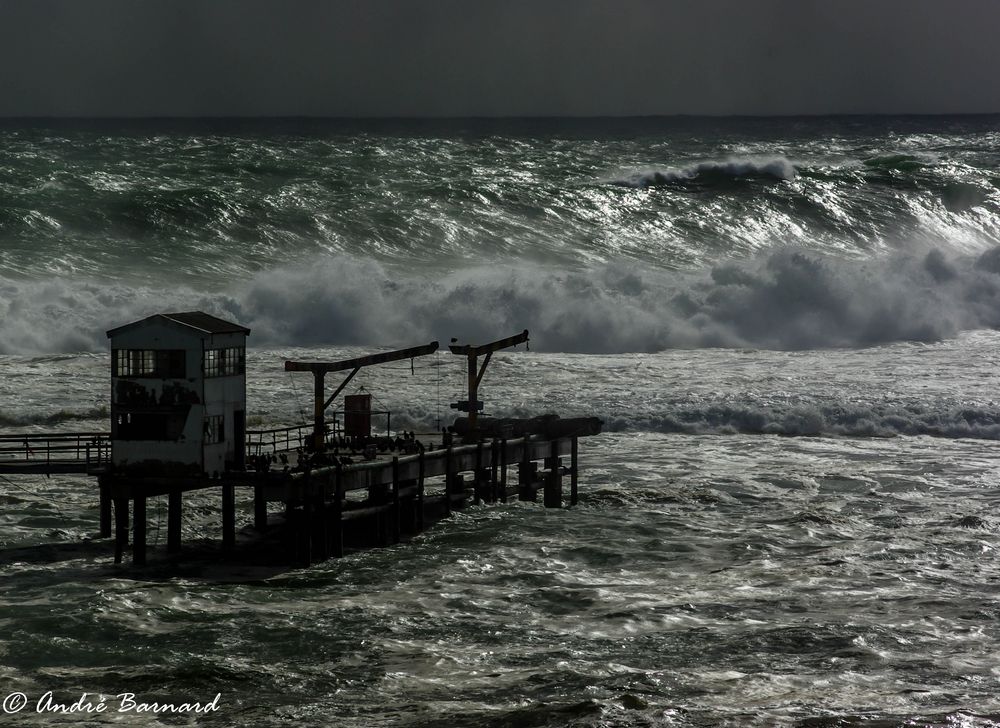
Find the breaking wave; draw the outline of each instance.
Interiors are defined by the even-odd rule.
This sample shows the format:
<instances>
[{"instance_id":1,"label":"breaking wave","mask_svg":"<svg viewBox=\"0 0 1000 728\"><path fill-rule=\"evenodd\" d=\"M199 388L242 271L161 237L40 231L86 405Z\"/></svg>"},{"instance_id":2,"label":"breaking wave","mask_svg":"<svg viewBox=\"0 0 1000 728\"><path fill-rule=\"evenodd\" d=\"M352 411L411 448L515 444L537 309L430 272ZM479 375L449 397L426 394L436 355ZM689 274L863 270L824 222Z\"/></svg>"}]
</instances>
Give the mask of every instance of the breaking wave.
<instances>
[{"instance_id":1,"label":"breaking wave","mask_svg":"<svg viewBox=\"0 0 1000 728\"><path fill-rule=\"evenodd\" d=\"M13 413L7 412L0 412L0 427L16 427L51 426L75 422L90 422L96 420L108 420L109 412L106 407L95 407L87 410L63 410L36 415L30 412Z\"/></svg>"},{"instance_id":2,"label":"breaking wave","mask_svg":"<svg viewBox=\"0 0 1000 728\"><path fill-rule=\"evenodd\" d=\"M605 428L614 431L649 431L667 433L700 434L768 434L788 436L830 436L863 437L928 436L954 439L958 438L1000 440L1000 411L976 408L941 410L927 407L827 406L797 406L786 409L751 406L729 406L720 405L697 409L679 410L641 418L605 417Z\"/></svg>"},{"instance_id":3,"label":"breaking wave","mask_svg":"<svg viewBox=\"0 0 1000 728\"><path fill-rule=\"evenodd\" d=\"M641 171L627 177L611 180L611 184L639 188L680 185L695 183L709 185L715 183L731 181L736 179L751 178L787 181L795 178L797 173L794 165L784 157L771 159L732 159L724 161L708 161L674 169Z\"/></svg>"},{"instance_id":4,"label":"breaking wave","mask_svg":"<svg viewBox=\"0 0 1000 728\"><path fill-rule=\"evenodd\" d=\"M921 405L841 404L807 404L767 406L749 402L745 404L709 404L682 406L670 410L646 414L593 410L602 421L606 432L649 432L692 435L774 435L792 437L811 437L890 438L901 436L925 436L949 439L1000 440L1000 410L975 407ZM393 421L398 427L415 429L422 432L436 430L435 413L401 407L394 409ZM533 417L549 413L542 410L520 407L508 409L501 407L491 414L502 417Z\"/></svg>"},{"instance_id":5,"label":"breaking wave","mask_svg":"<svg viewBox=\"0 0 1000 728\"><path fill-rule=\"evenodd\" d=\"M931 342L950 338L963 331L1000 328L1000 251L998 247L978 256L949 256L935 249L921 254L901 254L868 261L847 261L787 248L744 261L722 263L700 272L672 272L621 264L569 271L552 267L471 267L437 277L391 270L373 261L347 257L330 258L311 267L283 267L264 272L222 295L183 289L162 290L54 279L44 284L0 281L0 353L99 351L106 347L105 329L158 311L199 308L252 327L255 346L312 345L386 345L453 336L473 340L528 327L539 350L590 353L651 352L676 348L746 348L793 350L874 346L899 341Z\"/></svg>"}]
</instances>

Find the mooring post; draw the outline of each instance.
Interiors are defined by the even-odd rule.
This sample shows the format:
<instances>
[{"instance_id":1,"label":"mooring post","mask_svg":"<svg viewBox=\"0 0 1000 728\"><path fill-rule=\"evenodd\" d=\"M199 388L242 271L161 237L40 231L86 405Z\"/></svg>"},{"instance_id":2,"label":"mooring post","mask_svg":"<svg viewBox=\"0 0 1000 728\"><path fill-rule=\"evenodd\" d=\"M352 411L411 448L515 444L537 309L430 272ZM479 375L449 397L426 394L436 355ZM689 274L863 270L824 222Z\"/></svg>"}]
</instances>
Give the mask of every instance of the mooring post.
<instances>
[{"instance_id":1,"label":"mooring post","mask_svg":"<svg viewBox=\"0 0 1000 728\"><path fill-rule=\"evenodd\" d=\"M122 563L124 550L128 546L129 523L129 500L127 496L119 496L114 498L115 540L115 563Z\"/></svg>"},{"instance_id":2,"label":"mooring post","mask_svg":"<svg viewBox=\"0 0 1000 728\"><path fill-rule=\"evenodd\" d=\"M222 514L223 548L230 549L235 546L235 487L233 483L228 481L222 483Z\"/></svg>"},{"instance_id":3,"label":"mooring post","mask_svg":"<svg viewBox=\"0 0 1000 728\"><path fill-rule=\"evenodd\" d=\"M266 496L263 484L256 484L254 487L254 527L259 532L266 532L268 525L268 517Z\"/></svg>"},{"instance_id":4,"label":"mooring post","mask_svg":"<svg viewBox=\"0 0 1000 728\"><path fill-rule=\"evenodd\" d=\"M559 440L557 439L552 441L551 446L550 456L547 460L548 472L545 482L544 505L548 508L561 508L562 504L562 488L561 467L559 455Z\"/></svg>"},{"instance_id":5,"label":"mooring post","mask_svg":"<svg viewBox=\"0 0 1000 728\"><path fill-rule=\"evenodd\" d=\"M392 535L393 543L399 544L401 536L400 509L400 500L399 491L400 487L399 478L399 467L398 456L394 456L392 462Z\"/></svg>"},{"instance_id":6,"label":"mooring post","mask_svg":"<svg viewBox=\"0 0 1000 728\"><path fill-rule=\"evenodd\" d=\"M176 553L180 551L181 547L182 503L182 490L178 487L172 487L168 495L167 549L168 553Z\"/></svg>"},{"instance_id":7,"label":"mooring post","mask_svg":"<svg viewBox=\"0 0 1000 728\"><path fill-rule=\"evenodd\" d=\"M570 501L571 505L576 505L578 501L578 440L577 436L573 436L571 442L571 457L570 480Z\"/></svg>"},{"instance_id":8,"label":"mooring post","mask_svg":"<svg viewBox=\"0 0 1000 728\"><path fill-rule=\"evenodd\" d=\"M112 513L111 488L107 475L101 475L98 480L99 484L99 536L102 538L109 538L112 534Z\"/></svg>"},{"instance_id":9,"label":"mooring post","mask_svg":"<svg viewBox=\"0 0 1000 728\"><path fill-rule=\"evenodd\" d=\"M500 479L499 484L501 501L507 504L507 474L508 466L507 459L508 455L507 450L507 439L502 437L500 445L501 452L500 457Z\"/></svg>"},{"instance_id":10,"label":"mooring post","mask_svg":"<svg viewBox=\"0 0 1000 728\"><path fill-rule=\"evenodd\" d=\"M453 466L452 447L448 446L446 453L445 482L445 515L450 516L452 512L451 494L454 474Z\"/></svg>"},{"instance_id":11,"label":"mooring post","mask_svg":"<svg viewBox=\"0 0 1000 728\"><path fill-rule=\"evenodd\" d=\"M416 514L417 522L417 531L424 531L424 500L425 478L425 470L424 453L422 449L418 456L417 504Z\"/></svg>"},{"instance_id":12,"label":"mooring post","mask_svg":"<svg viewBox=\"0 0 1000 728\"><path fill-rule=\"evenodd\" d=\"M146 530L147 526L146 511L146 495L143 493L137 493L134 498L134 523L133 546L133 564L139 566L144 566L146 563Z\"/></svg>"}]
</instances>

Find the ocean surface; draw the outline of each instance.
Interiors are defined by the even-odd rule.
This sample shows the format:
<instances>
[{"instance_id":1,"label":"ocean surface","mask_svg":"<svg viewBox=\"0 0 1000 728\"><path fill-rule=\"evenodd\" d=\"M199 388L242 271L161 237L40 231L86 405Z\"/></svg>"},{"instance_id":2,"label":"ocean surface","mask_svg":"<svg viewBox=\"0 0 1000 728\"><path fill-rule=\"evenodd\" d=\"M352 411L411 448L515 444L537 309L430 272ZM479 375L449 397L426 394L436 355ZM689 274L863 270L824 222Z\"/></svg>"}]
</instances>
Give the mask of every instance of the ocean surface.
<instances>
[{"instance_id":1,"label":"ocean surface","mask_svg":"<svg viewBox=\"0 0 1000 728\"><path fill-rule=\"evenodd\" d=\"M97 487L84 477L3 476L0 486L0 698L23 692L31 704L1 725L302 725L509 728L552 726L1000 726L1000 117L695 120L691 119L402 122L5 122L0 135L0 432L108 430L108 329L158 311L201 309L249 326L249 424L258 427L308 422L311 382L281 370L286 357L325 359L455 337L473 344L530 329L532 346L495 355L481 392L491 415L597 415L606 433L581 441L581 503L559 512L528 503L468 508L404 544L294 570L218 558L219 510L210 493L185 502L185 559L173 566L163 558L166 503L150 502L150 567L114 566L110 542L97 540ZM463 361L441 354L361 373L348 389L369 389L398 426L430 432L451 420L450 402L463 397ZM47 690L61 703L134 692L138 701L218 701L218 711L202 715L36 713ZM252 509L242 500L238 526L249 526Z\"/></svg>"}]
</instances>

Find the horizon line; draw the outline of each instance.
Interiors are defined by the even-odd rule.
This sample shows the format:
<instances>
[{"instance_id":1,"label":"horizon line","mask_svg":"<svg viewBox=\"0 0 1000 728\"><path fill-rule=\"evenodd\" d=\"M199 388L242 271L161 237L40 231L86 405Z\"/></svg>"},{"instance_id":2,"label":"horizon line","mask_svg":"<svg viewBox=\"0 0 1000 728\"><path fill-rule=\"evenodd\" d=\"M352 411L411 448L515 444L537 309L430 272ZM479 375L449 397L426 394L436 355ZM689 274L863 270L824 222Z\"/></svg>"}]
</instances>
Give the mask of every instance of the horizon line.
<instances>
[{"instance_id":1,"label":"horizon line","mask_svg":"<svg viewBox=\"0 0 1000 728\"><path fill-rule=\"evenodd\" d=\"M20 122L144 122L163 121L314 121L337 122L426 122L595 121L718 120L764 120L773 119L806 120L866 118L884 119L899 118L921 119L998 117L1000 111L985 112L905 112L893 113L881 112L869 113L863 112L784 114L686 114L564 115L434 115L406 116L286 115L56 115L0 115L0 124Z\"/></svg>"}]
</instances>

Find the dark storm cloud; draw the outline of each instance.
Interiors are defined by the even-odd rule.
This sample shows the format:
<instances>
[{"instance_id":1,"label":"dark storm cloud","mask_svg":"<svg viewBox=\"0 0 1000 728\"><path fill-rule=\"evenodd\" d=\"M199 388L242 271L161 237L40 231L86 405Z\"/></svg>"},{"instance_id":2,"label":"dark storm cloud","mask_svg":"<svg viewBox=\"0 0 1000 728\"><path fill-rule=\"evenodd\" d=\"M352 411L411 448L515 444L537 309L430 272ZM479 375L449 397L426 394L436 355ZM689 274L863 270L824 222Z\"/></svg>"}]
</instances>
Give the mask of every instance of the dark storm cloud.
<instances>
[{"instance_id":1,"label":"dark storm cloud","mask_svg":"<svg viewBox=\"0 0 1000 728\"><path fill-rule=\"evenodd\" d=\"M898 113L1000 112L1000 46L994 38L1000 25L1000 2L989 0L473 0L0 0L0 116L285 115L377 116Z\"/></svg>"}]
</instances>

